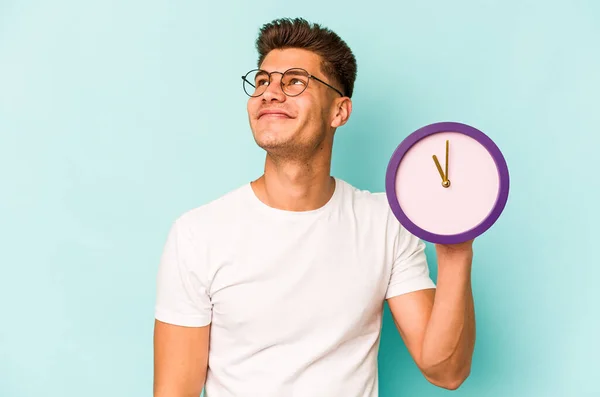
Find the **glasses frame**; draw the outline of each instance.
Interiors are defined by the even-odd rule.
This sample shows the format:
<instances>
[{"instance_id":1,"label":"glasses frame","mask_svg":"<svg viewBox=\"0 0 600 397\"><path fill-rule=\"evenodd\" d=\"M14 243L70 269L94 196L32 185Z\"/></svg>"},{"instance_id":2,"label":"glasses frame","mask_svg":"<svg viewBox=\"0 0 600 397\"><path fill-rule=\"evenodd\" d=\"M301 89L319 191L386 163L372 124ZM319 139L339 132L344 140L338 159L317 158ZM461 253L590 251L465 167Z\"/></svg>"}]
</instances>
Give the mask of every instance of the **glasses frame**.
<instances>
[{"instance_id":1,"label":"glasses frame","mask_svg":"<svg viewBox=\"0 0 600 397\"><path fill-rule=\"evenodd\" d=\"M247 78L248 75L254 72L264 72L268 77L268 84L271 84L273 74L281 74L282 78L280 80L280 87L283 93L287 96L291 97L295 97L300 95L308 88L310 79L313 79L323 84L337 92L342 97L346 96L342 92L328 83L321 79L313 75L304 69L302 68L295 67L287 69L283 72L276 71L268 72L265 70L259 68L251 70L241 77L243 82L243 88L245 93L249 96L253 98L259 97L265 93L263 92L257 95L252 95L247 92L244 86L244 82L246 82L255 88L254 83L249 81ZM308 78L308 82L304 88L300 93L293 95L288 94L284 89L283 82L283 77L289 70L299 70L305 72Z\"/></svg>"}]
</instances>

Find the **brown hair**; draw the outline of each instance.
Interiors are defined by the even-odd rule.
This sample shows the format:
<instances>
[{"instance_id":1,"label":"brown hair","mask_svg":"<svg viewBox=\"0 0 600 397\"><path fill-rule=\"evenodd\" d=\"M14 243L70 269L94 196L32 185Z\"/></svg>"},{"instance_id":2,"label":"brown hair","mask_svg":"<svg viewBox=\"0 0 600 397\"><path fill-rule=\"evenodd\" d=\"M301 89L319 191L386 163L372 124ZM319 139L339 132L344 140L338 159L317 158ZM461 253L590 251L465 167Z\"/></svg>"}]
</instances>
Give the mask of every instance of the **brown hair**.
<instances>
[{"instance_id":1,"label":"brown hair","mask_svg":"<svg viewBox=\"0 0 600 397\"><path fill-rule=\"evenodd\" d=\"M274 49L299 48L311 51L321 56L323 60L321 67L322 71L325 75L341 85L343 94L351 98L357 71L356 59L347 44L334 32L315 23L311 23L301 18L280 18L262 26L256 41L256 48L259 55L258 62L259 68L269 52Z\"/></svg>"}]
</instances>

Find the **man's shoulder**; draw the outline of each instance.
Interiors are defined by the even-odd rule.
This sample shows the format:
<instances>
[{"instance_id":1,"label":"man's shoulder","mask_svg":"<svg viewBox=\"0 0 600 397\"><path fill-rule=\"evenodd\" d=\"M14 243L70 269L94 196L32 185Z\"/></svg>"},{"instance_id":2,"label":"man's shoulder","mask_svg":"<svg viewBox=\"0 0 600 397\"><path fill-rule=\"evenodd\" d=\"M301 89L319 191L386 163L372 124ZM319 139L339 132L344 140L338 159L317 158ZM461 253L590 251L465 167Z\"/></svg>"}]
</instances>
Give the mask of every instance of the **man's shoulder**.
<instances>
[{"instance_id":1,"label":"man's shoulder","mask_svg":"<svg viewBox=\"0 0 600 397\"><path fill-rule=\"evenodd\" d=\"M360 208L358 209L381 211L387 212L389 208L386 192L373 189L360 188L342 179L338 179L344 186L344 200L351 203L355 209Z\"/></svg>"},{"instance_id":2,"label":"man's shoulder","mask_svg":"<svg viewBox=\"0 0 600 397\"><path fill-rule=\"evenodd\" d=\"M382 227L387 231L387 236L394 239L410 237L411 235L399 221L394 214L389 203L386 190L381 191L365 189L354 186L347 182L341 181L344 185L344 197L345 207L349 207L350 211L352 211L352 215L361 222L372 225L377 228Z\"/></svg>"},{"instance_id":3,"label":"man's shoulder","mask_svg":"<svg viewBox=\"0 0 600 397\"><path fill-rule=\"evenodd\" d=\"M350 211L353 217L362 222L373 225L377 228L383 227L390 232L390 236L394 236L402 228L392 211L385 190L380 191L374 189L360 188L342 180L344 187L344 197L342 205L345 211Z\"/></svg>"}]
</instances>

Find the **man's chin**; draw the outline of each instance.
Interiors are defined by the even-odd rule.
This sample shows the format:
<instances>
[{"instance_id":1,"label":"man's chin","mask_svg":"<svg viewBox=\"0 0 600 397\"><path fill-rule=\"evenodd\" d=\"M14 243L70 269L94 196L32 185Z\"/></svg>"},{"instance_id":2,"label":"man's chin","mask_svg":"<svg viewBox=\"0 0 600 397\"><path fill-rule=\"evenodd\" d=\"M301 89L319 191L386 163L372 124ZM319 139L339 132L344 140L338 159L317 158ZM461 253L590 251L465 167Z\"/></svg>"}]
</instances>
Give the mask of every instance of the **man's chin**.
<instances>
[{"instance_id":1,"label":"man's chin","mask_svg":"<svg viewBox=\"0 0 600 397\"><path fill-rule=\"evenodd\" d=\"M269 145L273 144L284 143L289 139L291 135L290 131L281 129L277 130L273 129L259 129L254 132L254 137L258 144L262 144Z\"/></svg>"},{"instance_id":2,"label":"man's chin","mask_svg":"<svg viewBox=\"0 0 600 397\"><path fill-rule=\"evenodd\" d=\"M275 136L271 134L265 134L263 135L259 134L254 137L257 145L264 150L273 154L278 153L282 153L286 151L289 147L293 146L293 145L290 139L286 139L281 136Z\"/></svg>"},{"instance_id":3,"label":"man's chin","mask_svg":"<svg viewBox=\"0 0 600 397\"><path fill-rule=\"evenodd\" d=\"M255 139L256 144L261 148L265 150L272 151L280 150L288 146L285 141L274 139Z\"/></svg>"}]
</instances>

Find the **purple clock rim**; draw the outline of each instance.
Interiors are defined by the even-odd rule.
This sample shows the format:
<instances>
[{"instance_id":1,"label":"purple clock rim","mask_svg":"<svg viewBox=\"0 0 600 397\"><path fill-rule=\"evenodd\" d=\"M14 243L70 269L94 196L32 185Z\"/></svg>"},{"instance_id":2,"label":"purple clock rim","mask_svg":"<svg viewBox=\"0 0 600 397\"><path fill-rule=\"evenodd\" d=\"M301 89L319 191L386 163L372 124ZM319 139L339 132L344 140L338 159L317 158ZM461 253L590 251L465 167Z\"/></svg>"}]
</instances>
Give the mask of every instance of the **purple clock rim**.
<instances>
[{"instance_id":1,"label":"purple clock rim","mask_svg":"<svg viewBox=\"0 0 600 397\"><path fill-rule=\"evenodd\" d=\"M483 132L469 125L457 122L438 122L420 128L412 133L401 142L392 155L387 167L385 185L387 199L393 214L406 229L416 236L426 241L437 244L455 244L474 239L487 231L497 220L505 208L508 199L510 180L506 160L497 145ZM471 229L461 233L448 235L435 234L421 228L411 221L404 212L399 204L396 193L396 174L401 161L410 148L420 140L430 135L442 132L459 132L476 140L487 149L494 161L498 170L499 178L499 192L495 203L492 209L483 221Z\"/></svg>"}]
</instances>

